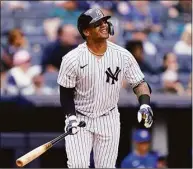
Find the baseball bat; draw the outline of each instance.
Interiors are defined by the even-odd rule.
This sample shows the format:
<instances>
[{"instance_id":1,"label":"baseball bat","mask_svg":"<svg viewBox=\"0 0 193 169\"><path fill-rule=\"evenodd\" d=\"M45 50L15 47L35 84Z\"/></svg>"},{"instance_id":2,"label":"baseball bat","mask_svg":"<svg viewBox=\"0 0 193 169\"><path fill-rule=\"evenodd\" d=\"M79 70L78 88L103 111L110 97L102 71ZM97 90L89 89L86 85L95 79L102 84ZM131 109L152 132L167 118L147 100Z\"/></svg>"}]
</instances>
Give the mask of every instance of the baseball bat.
<instances>
[{"instance_id":1,"label":"baseball bat","mask_svg":"<svg viewBox=\"0 0 193 169\"><path fill-rule=\"evenodd\" d=\"M34 160L38 157L44 153L49 149L55 145L57 143L63 139L72 132L70 131L67 132L60 135L54 139L34 149L26 154L22 156L16 160L16 165L19 167L23 167L27 164ZM86 125L87 124L83 121L81 121L78 126L81 127L85 127Z\"/></svg>"}]
</instances>

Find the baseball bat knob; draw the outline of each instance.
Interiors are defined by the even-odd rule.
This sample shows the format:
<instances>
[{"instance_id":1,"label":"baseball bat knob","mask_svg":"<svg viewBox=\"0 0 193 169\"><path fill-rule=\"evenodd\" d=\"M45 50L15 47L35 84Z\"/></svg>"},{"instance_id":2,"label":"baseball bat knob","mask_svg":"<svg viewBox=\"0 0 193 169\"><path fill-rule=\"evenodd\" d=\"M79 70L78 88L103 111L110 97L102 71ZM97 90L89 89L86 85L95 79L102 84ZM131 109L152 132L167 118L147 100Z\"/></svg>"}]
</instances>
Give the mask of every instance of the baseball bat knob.
<instances>
[{"instance_id":1,"label":"baseball bat knob","mask_svg":"<svg viewBox=\"0 0 193 169\"><path fill-rule=\"evenodd\" d=\"M83 121L80 121L79 125L77 126L81 127L85 127L86 125L87 124Z\"/></svg>"}]
</instances>

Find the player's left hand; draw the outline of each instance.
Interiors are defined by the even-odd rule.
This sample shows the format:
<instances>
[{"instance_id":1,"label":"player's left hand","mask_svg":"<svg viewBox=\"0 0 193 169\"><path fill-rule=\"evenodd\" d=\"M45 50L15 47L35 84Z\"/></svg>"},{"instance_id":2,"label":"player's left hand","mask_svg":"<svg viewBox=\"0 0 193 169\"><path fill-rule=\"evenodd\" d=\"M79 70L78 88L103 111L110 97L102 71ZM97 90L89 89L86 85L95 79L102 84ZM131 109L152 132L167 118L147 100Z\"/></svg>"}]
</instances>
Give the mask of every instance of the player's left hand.
<instances>
[{"instance_id":1,"label":"player's left hand","mask_svg":"<svg viewBox=\"0 0 193 169\"><path fill-rule=\"evenodd\" d=\"M153 122L153 112L150 106L146 104L144 104L140 106L140 110L138 111L137 118L139 123L142 122L143 122L145 127L148 128L150 128L152 126Z\"/></svg>"},{"instance_id":2,"label":"player's left hand","mask_svg":"<svg viewBox=\"0 0 193 169\"><path fill-rule=\"evenodd\" d=\"M79 125L79 122L76 116L72 115L68 117L67 117L65 121L65 132L69 132L69 130L71 135L72 135L76 134L79 130L78 123Z\"/></svg>"}]
</instances>

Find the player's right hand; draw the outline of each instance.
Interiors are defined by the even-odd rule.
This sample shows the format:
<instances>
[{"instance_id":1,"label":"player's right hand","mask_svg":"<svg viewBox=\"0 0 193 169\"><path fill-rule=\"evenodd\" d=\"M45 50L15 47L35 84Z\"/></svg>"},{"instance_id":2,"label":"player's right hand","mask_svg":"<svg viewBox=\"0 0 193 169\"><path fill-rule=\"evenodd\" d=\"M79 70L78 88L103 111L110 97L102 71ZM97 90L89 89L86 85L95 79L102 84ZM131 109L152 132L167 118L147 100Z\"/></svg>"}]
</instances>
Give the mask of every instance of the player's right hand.
<instances>
[{"instance_id":1,"label":"player's right hand","mask_svg":"<svg viewBox=\"0 0 193 169\"><path fill-rule=\"evenodd\" d=\"M145 104L144 104L140 106L140 110L138 111L137 118L139 123L143 122L143 123L146 128L150 128L152 126L153 122L153 112L150 106Z\"/></svg>"},{"instance_id":2,"label":"player's right hand","mask_svg":"<svg viewBox=\"0 0 193 169\"><path fill-rule=\"evenodd\" d=\"M78 125L79 123L76 116L74 115L70 115L72 116L68 116L65 121L65 132L71 131L69 132L73 135L77 133L79 129Z\"/></svg>"}]
</instances>

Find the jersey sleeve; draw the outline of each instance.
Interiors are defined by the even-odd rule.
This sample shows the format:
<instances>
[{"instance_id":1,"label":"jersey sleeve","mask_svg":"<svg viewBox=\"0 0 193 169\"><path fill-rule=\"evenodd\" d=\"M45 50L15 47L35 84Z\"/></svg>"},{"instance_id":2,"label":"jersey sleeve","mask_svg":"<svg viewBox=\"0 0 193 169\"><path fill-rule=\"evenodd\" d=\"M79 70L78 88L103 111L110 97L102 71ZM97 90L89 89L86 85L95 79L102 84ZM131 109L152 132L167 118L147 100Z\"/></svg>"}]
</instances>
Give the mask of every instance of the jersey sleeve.
<instances>
[{"instance_id":1,"label":"jersey sleeve","mask_svg":"<svg viewBox=\"0 0 193 169\"><path fill-rule=\"evenodd\" d=\"M138 64L133 55L132 55L129 51L127 55L125 55L125 69L124 73L125 77L129 83L132 88L136 87L139 84L144 80L144 75L141 70Z\"/></svg>"},{"instance_id":2,"label":"jersey sleeve","mask_svg":"<svg viewBox=\"0 0 193 169\"><path fill-rule=\"evenodd\" d=\"M65 55L62 60L62 62L60 68L58 77L57 82L60 85L67 88L74 88L76 84L77 68L77 61L75 56L67 55Z\"/></svg>"}]
</instances>

